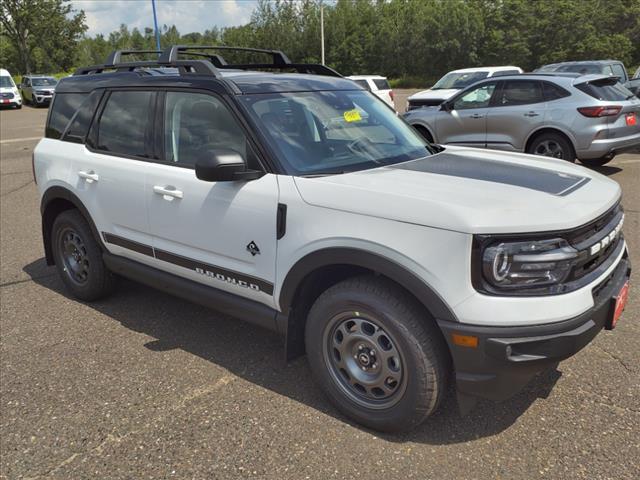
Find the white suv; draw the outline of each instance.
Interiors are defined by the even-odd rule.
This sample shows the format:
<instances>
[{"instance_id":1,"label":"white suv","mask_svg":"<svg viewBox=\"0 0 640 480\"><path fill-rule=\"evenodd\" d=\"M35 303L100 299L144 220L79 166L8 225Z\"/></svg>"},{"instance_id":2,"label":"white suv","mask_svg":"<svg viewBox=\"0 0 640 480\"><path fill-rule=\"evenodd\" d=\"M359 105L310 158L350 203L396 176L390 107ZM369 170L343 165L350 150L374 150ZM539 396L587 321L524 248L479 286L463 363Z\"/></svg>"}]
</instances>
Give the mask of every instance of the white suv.
<instances>
[{"instance_id":1,"label":"white suv","mask_svg":"<svg viewBox=\"0 0 640 480\"><path fill-rule=\"evenodd\" d=\"M354 81L378 97L395 110L394 94L386 77L384 77L377 75L356 75L345 77Z\"/></svg>"},{"instance_id":2,"label":"white suv","mask_svg":"<svg viewBox=\"0 0 640 480\"><path fill-rule=\"evenodd\" d=\"M41 198L42 226L47 263L54 265L73 296L88 302L112 293L118 276L127 277L279 332L286 338L287 359L306 352L315 378L341 411L369 427L391 431L415 427L439 406L449 382L454 382L464 410L479 396L500 401L513 395L537 373L582 349L603 328L613 328L626 302L630 265L621 229L623 221L619 184L597 173L562 161L520 154L427 145L416 132L368 92L321 65L293 64L279 51L262 51L273 57L273 64L260 64L261 69L294 70L302 73L245 72L247 66L181 59L181 55L202 47L170 47L155 61L122 63L117 53L110 64L82 68L57 86L44 138L34 151L34 171Z\"/></svg>"}]
</instances>

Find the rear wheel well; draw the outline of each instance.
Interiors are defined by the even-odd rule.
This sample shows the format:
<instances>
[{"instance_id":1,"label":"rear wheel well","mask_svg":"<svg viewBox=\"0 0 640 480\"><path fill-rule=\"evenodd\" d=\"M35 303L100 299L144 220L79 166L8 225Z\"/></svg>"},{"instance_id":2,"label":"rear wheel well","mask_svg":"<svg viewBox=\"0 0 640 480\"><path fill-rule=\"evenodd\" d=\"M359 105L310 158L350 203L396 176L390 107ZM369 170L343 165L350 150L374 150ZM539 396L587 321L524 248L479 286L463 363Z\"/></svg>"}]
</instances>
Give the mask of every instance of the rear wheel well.
<instances>
[{"instance_id":1,"label":"rear wheel well","mask_svg":"<svg viewBox=\"0 0 640 480\"><path fill-rule=\"evenodd\" d=\"M291 360L305 353L305 345L304 338L308 313L319 296L329 288L346 279L358 276L368 275L381 277L396 285L407 293L424 313L424 321L434 323L439 331L434 316L424 304L415 295L402 285L390 278L373 270L359 266L344 264L336 264L324 266L313 271L304 277L296 289L289 312L287 336L286 338L287 360Z\"/></svg>"},{"instance_id":2,"label":"rear wheel well","mask_svg":"<svg viewBox=\"0 0 640 480\"><path fill-rule=\"evenodd\" d=\"M64 211L74 209L78 209L73 202L63 198L56 198L47 203L42 215L42 231L44 244L45 254L47 265L54 265L55 261L53 255L51 241L51 233L54 222L58 215Z\"/></svg>"},{"instance_id":3,"label":"rear wheel well","mask_svg":"<svg viewBox=\"0 0 640 480\"><path fill-rule=\"evenodd\" d=\"M550 128L544 128L537 131L532 134L527 141L524 150L527 154L533 142L542 135L551 133L556 134L564 138L568 142L571 147L573 151L574 158L575 158L576 150L575 146L572 140L563 132L557 129L548 127Z\"/></svg>"}]
</instances>

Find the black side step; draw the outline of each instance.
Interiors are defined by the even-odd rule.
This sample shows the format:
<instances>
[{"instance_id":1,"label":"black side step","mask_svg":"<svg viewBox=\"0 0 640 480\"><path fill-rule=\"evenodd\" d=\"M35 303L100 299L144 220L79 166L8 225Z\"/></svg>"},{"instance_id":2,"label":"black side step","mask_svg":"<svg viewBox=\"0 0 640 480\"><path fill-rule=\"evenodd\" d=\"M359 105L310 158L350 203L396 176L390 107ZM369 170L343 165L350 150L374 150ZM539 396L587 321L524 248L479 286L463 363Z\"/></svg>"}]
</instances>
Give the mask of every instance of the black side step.
<instances>
[{"instance_id":1,"label":"black side step","mask_svg":"<svg viewBox=\"0 0 640 480\"><path fill-rule=\"evenodd\" d=\"M276 316L283 322L281 313L261 303L251 300L168 273L161 271L138 262L105 252L103 255L103 259L108 269L117 274L130 279L192 302L241 319L253 324L275 332L279 332Z\"/></svg>"}]
</instances>

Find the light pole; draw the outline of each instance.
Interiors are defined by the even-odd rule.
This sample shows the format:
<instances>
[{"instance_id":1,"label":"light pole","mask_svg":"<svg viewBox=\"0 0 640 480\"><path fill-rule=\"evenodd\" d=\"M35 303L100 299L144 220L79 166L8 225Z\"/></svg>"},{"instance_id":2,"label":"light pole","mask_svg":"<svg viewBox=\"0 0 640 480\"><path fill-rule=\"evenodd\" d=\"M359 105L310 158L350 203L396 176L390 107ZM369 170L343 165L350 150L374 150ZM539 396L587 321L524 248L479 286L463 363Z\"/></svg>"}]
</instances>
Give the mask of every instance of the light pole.
<instances>
[{"instance_id":1,"label":"light pole","mask_svg":"<svg viewBox=\"0 0 640 480\"><path fill-rule=\"evenodd\" d=\"M153 12L154 23L156 42L156 48L159 52L161 49L160 38L160 34L158 28L157 18L156 11L155 0L151 0Z\"/></svg>"},{"instance_id":2,"label":"light pole","mask_svg":"<svg viewBox=\"0 0 640 480\"><path fill-rule=\"evenodd\" d=\"M324 7L323 3L320 3L320 17L321 39L321 61L322 65L325 65L325 52L324 31L324 17L323 13Z\"/></svg>"}]
</instances>

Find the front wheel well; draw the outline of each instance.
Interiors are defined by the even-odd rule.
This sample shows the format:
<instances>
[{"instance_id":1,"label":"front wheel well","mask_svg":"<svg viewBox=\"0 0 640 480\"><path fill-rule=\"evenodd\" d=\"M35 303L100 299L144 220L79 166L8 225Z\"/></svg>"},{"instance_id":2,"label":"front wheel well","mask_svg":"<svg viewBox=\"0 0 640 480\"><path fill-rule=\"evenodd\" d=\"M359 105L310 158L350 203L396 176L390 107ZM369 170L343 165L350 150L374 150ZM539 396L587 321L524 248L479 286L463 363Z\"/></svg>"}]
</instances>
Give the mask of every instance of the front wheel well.
<instances>
[{"instance_id":1,"label":"front wheel well","mask_svg":"<svg viewBox=\"0 0 640 480\"><path fill-rule=\"evenodd\" d=\"M361 266L346 264L334 264L321 267L307 274L298 285L288 309L288 316L286 330L286 360L291 360L305 353L305 333L307 317L311 308L320 295L334 285L349 278L366 275L381 277L396 285L407 293L424 312L424 321L435 323L435 315L413 292L399 282L377 271Z\"/></svg>"}]
</instances>

